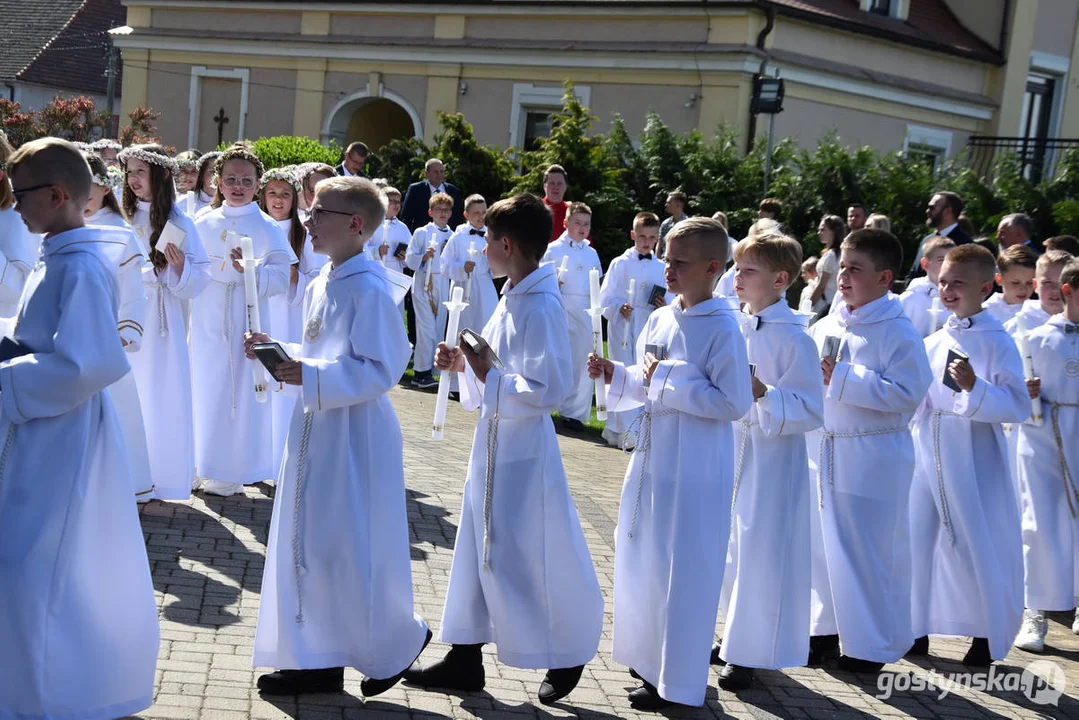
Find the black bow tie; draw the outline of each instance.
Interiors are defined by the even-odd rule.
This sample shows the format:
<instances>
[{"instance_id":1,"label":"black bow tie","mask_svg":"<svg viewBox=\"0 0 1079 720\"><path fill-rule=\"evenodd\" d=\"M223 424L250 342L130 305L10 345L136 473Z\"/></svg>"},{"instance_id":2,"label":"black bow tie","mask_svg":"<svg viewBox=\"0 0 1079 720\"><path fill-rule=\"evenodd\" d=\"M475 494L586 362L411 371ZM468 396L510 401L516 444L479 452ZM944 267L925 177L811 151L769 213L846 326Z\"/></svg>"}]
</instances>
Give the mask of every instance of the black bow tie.
<instances>
[{"instance_id":1,"label":"black bow tie","mask_svg":"<svg viewBox=\"0 0 1079 720\"><path fill-rule=\"evenodd\" d=\"M652 255L651 253L645 254L638 253L638 259L643 261L644 260L648 260L652 259Z\"/></svg>"},{"instance_id":2,"label":"black bow tie","mask_svg":"<svg viewBox=\"0 0 1079 720\"><path fill-rule=\"evenodd\" d=\"M1079 334L1079 325L1073 324L1065 324L1062 329L1065 335L1072 334Z\"/></svg>"},{"instance_id":3,"label":"black bow tie","mask_svg":"<svg viewBox=\"0 0 1079 720\"><path fill-rule=\"evenodd\" d=\"M436 226L436 230L439 232L449 232L450 230L450 228L449 227L441 228L437 228Z\"/></svg>"},{"instance_id":4,"label":"black bow tie","mask_svg":"<svg viewBox=\"0 0 1079 720\"><path fill-rule=\"evenodd\" d=\"M479 230L472 228L470 228L469 233L471 235L480 236L484 236L485 234L485 230Z\"/></svg>"}]
</instances>

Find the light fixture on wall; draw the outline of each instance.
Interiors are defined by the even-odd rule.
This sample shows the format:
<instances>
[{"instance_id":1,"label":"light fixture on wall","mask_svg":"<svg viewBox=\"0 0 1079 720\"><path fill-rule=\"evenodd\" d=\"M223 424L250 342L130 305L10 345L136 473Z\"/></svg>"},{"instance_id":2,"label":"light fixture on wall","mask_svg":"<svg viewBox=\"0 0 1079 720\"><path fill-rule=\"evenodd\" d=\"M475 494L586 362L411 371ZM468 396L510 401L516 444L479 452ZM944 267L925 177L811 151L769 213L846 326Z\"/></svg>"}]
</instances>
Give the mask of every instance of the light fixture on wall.
<instances>
[{"instance_id":1,"label":"light fixture on wall","mask_svg":"<svg viewBox=\"0 0 1079 720\"><path fill-rule=\"evenodd\" d=\"M689 99L684 103L684 107L689 108L693 108L700 97L696 92L690 94Z\"/></svg>"},{"instance_id":2,"label":"light fixture on wall","mask_svg":"<svg viewBox=\"0 0 1079 720\"><path fill-rule=\"evenodd\" d=\"M468 91L468 85L466 81L461 81L459 85L459 91L462 96L466 95Z\"/></svg>"}]
</instances>

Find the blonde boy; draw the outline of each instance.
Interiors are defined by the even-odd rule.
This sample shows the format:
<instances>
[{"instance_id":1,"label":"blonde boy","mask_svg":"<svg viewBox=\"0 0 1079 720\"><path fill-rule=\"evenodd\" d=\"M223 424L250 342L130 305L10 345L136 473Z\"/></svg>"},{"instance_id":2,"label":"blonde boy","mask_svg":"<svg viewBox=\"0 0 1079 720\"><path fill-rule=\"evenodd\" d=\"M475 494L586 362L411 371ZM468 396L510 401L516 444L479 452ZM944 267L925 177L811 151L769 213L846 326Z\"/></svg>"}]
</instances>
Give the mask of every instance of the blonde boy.
<instances>
[{"instance_id":1,"label":"blonde boy","mask_svg":"<svg viewBox=\"0 0 1079 720\"><path fill-rule=\"evenodd\" d=\"M453 199L446 193L435 193L430 197L428 214L432 221L426 225L417 229L413 235L406 253L406 264L414 273L412 284L412 301L415 311L417 328L413 367L415 374L412 386L421 389L436 387L438 383L431 370L436 346L444 334L447 312L443 303L449 300L449 282L441 267L441 254L451 236L451 230L448 225L453 211Z\"/></svg>"},{"instance_id":2,"label":"blonde boy","mask_svg":"<svg viewBox=\"0 0 1079 720\"><path fill-rule=\"evenodd\" d=\"M454 284L465 288L467 293L465 300L469 305L461 313L460 327L481 332L494 312L499 299L484 251L486 234L485 221L488 206L482 195L474 194L466 198L464 206L466 222L459 227L449 240L441 257L441 270Z\"/></svg>"},{"instance_id":3,"label":"blonde boy","mask_svg":"<svg viewBox=\"0 0 1079 720\"><path fill-rule=\"evenodd\" d=\"M983 307L1002 323L1006 323L1016 315L1034 292L1034 282L1038 257L1028 245L1020 244L1008 248L1000 253L996 261L997 271L995 275L996 284L1000 286L1001 292L995 293L984 302Z\"/></svg>"},{"instance_id":4,"label":"blonde boy","mask_svg":"<svg viewBox=\"0 0 1079 720\"><path fill-rule=\"evenodd\" d=\"M954 241L944 236L935 235L924 242L923 255L920 261L921 268L927 274L923 277L913 280L899 298L905 313L923 338L931 334L941 327L950 315L941 304L937 286L940 269L948 252L957 246Z\"/></svg>"}]
</instances>

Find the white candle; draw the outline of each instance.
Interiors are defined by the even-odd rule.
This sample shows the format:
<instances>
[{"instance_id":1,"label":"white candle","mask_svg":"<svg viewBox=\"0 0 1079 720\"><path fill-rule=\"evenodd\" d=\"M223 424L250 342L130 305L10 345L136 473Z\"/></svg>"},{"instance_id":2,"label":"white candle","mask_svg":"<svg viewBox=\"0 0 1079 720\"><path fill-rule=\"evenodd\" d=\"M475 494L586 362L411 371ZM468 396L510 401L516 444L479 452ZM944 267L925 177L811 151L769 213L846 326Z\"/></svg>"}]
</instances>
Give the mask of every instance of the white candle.
<instances>
[{"instance_id":1,"label":"white candle","mask_svg":"<svg viewBox=\"0 0 1079 720\"><path fill-rule=\"evenodd\" d=\"M628 303L631 307L631 313L629 318L627 318L624 331L622 345L623 349L627 348L630 342L630 338L633 320L632 306L633 308L636 292L636 279L632 277L629 281L628 296Z\"/></svg>"},{"instance_id":2,"label":"white candle","mask_svg":"<svg viewBox=\"0 0 1079 720\"><path fill-rule=\"evenodd\" d=\"M433 286L432 267L437 258L433 255L426 263L426 269L425 290L429 295L432 290ZM431 250L437 250L438 242L436 239L432 238L429 242L428 247ZM432 312L436 312L434 308L432 308Z\"/></svg>"},{"instance_id":3,"label":"white candle","mask_svg":"<svg viewBox=\"0 0 1079 720\"><path fill-rule=\"evenodd\" d=\"M472 278L472 270L467 273L465 289L464 300L466 303L470 302ZM475 248L475 242L470 239L468 251L469 260L474 263L476 251Z\"/></svg>"},{"instance_id":4,"label":"white candle","mask_svg":"<svg viewBox=\"0 0 1079 720\"><path fill-rule=\"evenodd\" d=\"M593 353L599 357L604 357L602 334L602 313L603 309L600 303L600 274L598 269L592 268L589 272L589 278L591 306L588 312L592 317L593 341ZM602 374L595 382L595 395L597 419L605 421L607 417L606 386Z\"/></svg>"},{"instance_id":5,"label":"white candle","mask_svg":"<svg viewBox=\"0 0 1079 720\"><path fill-rule=\"evenodd\" d=\"M432 440L442 440L451 382L452 371L444 371L440 374L433 425ZM467 305L463 300L463 289L459 286L455 286L452 292L451 301L443 303L449 311L445 342L450 347L455 347L457 337L461 312Z\"/></svg>"},{"instance_id":6,"label":"white candle","mask_svg":"<svg viewBox=\"0 0 1079 720\"><path fill-rule=\"evenodd\" d=\"M939 317L943 309L939 299L939 297L933 297L931 301L929 312L932 324L930 334L935 333L939 328Z\"/></svg>"},{"instance_id":7,"label":"white candle","mask_svg":"<svg viewBox=\"0 0 1079 720\"><path fill-rule=\"evenodd\" d=\"M192 190L186 193L187 214L193 219L196 211L196 192Z\"/></svg>"},{"instance_id":8,"label":"white candle","mask_svg":"<svg viewBox=\"0 0 1079 720\"><path fill-rule=\"evenodd\" d=\"M260 333L261 329L256 280L256 267L253 252L253 245L251 237L243 236L239 240L242 253L242 258L247 314L247 330L252 333ZM259 361L252 361L252 366L256 397L257 402L265 403L267 399L265 370Z\"/></svg>"},{"instance_id":9,"label":"white candle","mask_svg":"<svg viewBox=\"0 0 1079 720\"><path fill-rule=\"evenodd\" d=\"M1025 379L1030 381L1035 377L1032 358L1027 337L1027 326L1021 311L1016 317L1016 343L1022 359ZM1041 426L1043 419L1040 397L1031 398L1032 415L1031 420L1034 425Z\"/></svg>"},{"instance_id":10,"label":"white candle","mask_svg":"<svg viewBox=\"0 0 1079 720\"><path fill-rule=\"evenodd\" d=\"M385 248L388 244L387 235L387 223L383 222L382 227L381 246ZM384 265L386 261L386 255L379 254L379 259ZM387 251L387 255L389 254Z\"/></svg>"},{"instance_id":11,"label":"white candle","mask_svg":"<svg viewBox=\"0 0 1079 720\"><path fill-rule=\"evenodd\" d=\"M557 275L559 282L561 282L564 275L568 268L568 255L563 257L563 258L559 267Z\"/></svg>"}]
</instances>

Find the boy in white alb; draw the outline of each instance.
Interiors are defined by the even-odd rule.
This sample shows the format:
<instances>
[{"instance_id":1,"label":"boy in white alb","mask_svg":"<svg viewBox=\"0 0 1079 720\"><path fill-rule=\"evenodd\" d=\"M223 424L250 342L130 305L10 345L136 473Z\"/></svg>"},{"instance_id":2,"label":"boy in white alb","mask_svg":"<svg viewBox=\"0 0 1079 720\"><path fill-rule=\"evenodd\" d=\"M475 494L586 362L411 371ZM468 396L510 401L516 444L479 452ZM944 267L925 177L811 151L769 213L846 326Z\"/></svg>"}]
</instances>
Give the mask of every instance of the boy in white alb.
<instances>
[{"instance_id":1,"label":"boy in white alb","mask_svg":"<svg viewBox=\"0 0 1079 720\"><path fill-rule=\"evenodd\" d=\"M918 638L907 656L928 654L930 634L969 636L974 639L962 663L985 668L1008 653L1022 618L1022 562L1018 508L1007 464L1007 444L1000 424L1019 422L1030 414L1020 355L1000 322L980 306L994 284L995 260L991 252L973 243L951 249L938 276L941 301L954 315L924 342L934 379L914 419L916 468L910 496L910 518L912 557L912 630Z\"/></svg>"},{"instance_id":2,"label":"boy in white alb","mask_svg":"<svg viewBox=\"0 0 1079 720\"><path fill-rule=\"evenodd\" d=\"M1030 299L1034 291L1034 283L1038 257L1028 245L1023 244L1010 247L1000 253L997 259L997 272L995 276L996 283L1000 286L1001 291L993 294L984 302L983 307L1002 323L1008 322L1022 309L1025 302Z\"/></svg>"},{"instance_id":3,"label":"boy in white alb","mask_svg":"<svg viewBox=\"0 0 1079 720\"><path fill-rule=\"evenodd\" d=\"M587 239L591 228L592 211L585 203L573 202L567 209L565 221L566 233L549 245L540 263L552 263L558 271L559 286L562 294L569 333L572 363L573 385L571 392L558 409L566 428L579 431L583 429L583 422L590 420L594 383L588 378L587 363L593 342L591 317L588 313L590 306L590 271L594 268L603 273L598 255Z\"/></svg>"},{"instance_id":4,"label":"boy in white alb","mask_svg":"<svg viewBox=\"0 0 1079 720\"><path fill-rule=\"evenodd\" d=\"M910 611L911 589L908 505L915 458L909 423L933 380L922 339L888 289L902 266L902 249L895 237L885 231L865 229L851 233L842 243L838 289L844 300L838 311L817 322L810 331L820 350L825 393L824 423L819 451L816 508L813 519L814 560L811 599L811 665L841 650L839 669L876 674L885 663L901 659L913 642Z\"/></svg>"},{"instance_id":5,"label":"boy in white alb","mask_svg":"<svg viewBox=\"0 0 1079 720\"><path fill-rule=\"evenodd\" d=\"M666 305L666 292L657 292L654 302L649 302L657 286L665 291L664 263L653 254L659 238L660 221L654 213L641 212L635 217L630 235L634 244L621 255L613 259L602 282L600 299L608 325L608 354L611 359L628 366L635 364L637 338L654 309ZM622 438L644 408L637 407L629 410L617 411L608 410L607 424L601 435L610 446L622 445ZM630 448L635 440L627 435L626 446Z\"/></svg>"},{"instance_id":6,"label":"boy in white alb","mask_svg":"<svg viewBox=\"0 0 1079 720\"><path fill-rule=\"evenodd\" d=\"M472 448L442 621L440 641L453 644L444 659L428 667L409 669L405 680L426 687L480 691L485 683L481 644L495 642L499 661L514 667L548 670L537 695L543 704L552 704L572 691L599 645L604 602L564 472L551 414L571 389L570 344L554 266L539 264L551 236L551 215L543 201L528 193L494 203L486 215L488 261L493 275L508 278L498 307L482 332L487 345L474 352L466 342L454 349L440 343L436 362L441 372L461 372L461 406L480 411Z\"/></svg>"},{"instance_id":7,"label":"boy in white alb","mask_svg":"<svg viewBox=\"0 0 1079 720\"><path fill-rule=\"evenodd\" d=\"M131 493L133 483L118 419L107 388L130 371L117 331L116 261L127 247L130 230L83 226L83 211L90 192L91 174L75 145L52 137L25 143L9 158L10 178L18 210L30 231L44 234L41 257L28 280L0 370L0 441L3 445L0 491L0 660L0 717L104 720L133 714L152 705L159 636L157 613L145 544Z\"/></svg>"},{"instance_id":8,"label":"boy in white alb","mask_svg":"<svg viewBox=\"0 0 1079 720\"><path fill-rule=\"evenodd\" d=\"M493 282L491 272L484 253L486 231L484 225L487 208L486 202L481 195L470 195L464 203L466 220L452 236L443 251L441 259L441 271L456 285L466 288L465 301L469 304L462 312L460 318L460 328L469 328L480 332L494 312L499 298Z\"/></svg>"},{"instance_id":9,"label":"boy in white alb","mask_svg":"<svg viewBox=\"0 0 1079 720\"><path fill-rule=\"evenodd\" d=\"M926 273L924 277L913 280L904 292L899 296L904 312L924 339L941 328L951 314L941 304L937 285L940 269L946 256L956 245L950 238L937 235L925 240L921 266Z\"/></svg>"},{"instance_id":10,"label":"boy in white alb","mask_svg":"<svg viewBox=\"0 0 1079 720\"><path fill-rule=\"evenodd\" d=\"M1061 287L1060 276L1063 269L1073 258L1069 253L1059 250L1051 250L1039 256L1036 264L1035 285L1038 299L1027 300L1019 311L1004 324L1006 330L1014 337L1020 330L1020 322L1028 333L1041 326L1053 316L1063 311L1064 303Z\"/></svg>"},{"instance_id":11,"label":"boy in white alb","mask_svg":"<svg viewBox=\"0 0 1079 720\"><path fill-rule=\"evenodd\" d=\"M1015 642L1016 647L1033 652L1043 652L1047 626L1044 611L1071 611L1079 602L1079 573L1076 569L1079 546L1079 444L1074 441L1079 435L1079 260L1071 258L1060 272L1056 290L1051 285L1054 261L1064 252L1050 250L1041 257L1053 255L1044 268L1039 258L1039 296L1054 298L1062 294L1061 309L1042 325L1026 334L1035 377L1027 383L1030 397L1039 397L1043 419L1039 426L1028 421L1019 426L1018 480L1020 493L1026 610L1021 630ZM1079 633L1078 615L1072 626L1073 632Z\"/></svg>"},{"instance_id":12,"label":"boy in white alb","mask_svg":"<svg viewBox=\"0 0 1079 720\"><path fill-rule=\"evenodd\" d=\"M637 363L629 367L592 355L588 374L606 378L609 408L620 410L644 404L638 439L623 484L616 539L612 660L630 667L643 684L628 694L632 708L651 711L673 703L697 706L704 704L710 652L723 577L732 489L733 423L751 407L750 371L736 313L711 293L727 258L727 236L718 220L690 217L668 232L666 254L668 288L679 297L649 318L637 342Z\"/></svg>"},{"instance_id":13,"label":"boy in white alb","mask_svg":"<svg viewBox=\"0 0 1079 720\"><path fill-rule=\"evenodd\" d=\"M275 478L279 469L273 466L272 409L269 403L257 401L251 363L244 355L242 338L248 327L241 249L236 245L244 235L252 239L260 317L270 319L268 298L288 291L291 266L298 261L277 221L261 211L254 198L263 169L260 160L244 145L236 144L217 158L218 193L224 198L221 206L201 212L195 224L210 261L211 282L208 288L193 300L190 336L194 417L196 470L203 492L225 496L242 493L243 486Z\"/></svg>"},{"instance_id":14,"label":"boy in white alb","mask_svg":"<svg viewBox=\"0 0 1079 720\"><path fill-rule=\"evenodd\" d=\"M802 248L793 238L778 234L753 237L739 244L734 253L738 268L734 289L749 313L742 325L749 361L755 369L752 379L754 405L736 427L736 457L730 540L721 604L724 616L724 634L717 658L726 664L720 672L719 687L733 691L751 686L755 668L774 669L805 664L809 647L810 551L810 481L805 434L823 423L823 394L816 346L805 330L808 318L791 310L785 301L785 291L801 270Z\"/></svg>"},{"instance_id":15,"label":"boy in white alb","mask_svg":"<svg viewBox=\"0 0 1079 720\"><path fill-rule=\"evenodd\" d=\"M346 664L366 675L360 690L369 697L390 689L431 638L425 622L413 612L411 569L405 501L401 432L388 394L406 369L411 349L395 307L407 287L387 281L385 267L364 255L363 246L379 226L385 211L381 195L371 181L355 177L335 177L318 183L307 223L314 251L331 259L305 292L305 330L302 344L281 343L291 359L277 367L277 378L301 393L287 441L286 459L278 479L252 664L280 669L258 678L259 691L275 695L341 691ZM253 361L252 343L272 341L264 334L248 335L243 345Z\"/></svg>"},{"instance_id":16,"label":"boy in white alb","mask_svg":"<svg viewBox=\"0 0 1079 720\"><path fill-rule=\"evenodd\" d=\"M432 222L416 230L411 239L406 256L406 265L415 272L412 282L412 300L416 318L416 340L413 362L414 378L411 386L421 389L436 387L439 380L433 376L431 369L437 344L444 335L447 318L447 311L443 303L450 299L448 279L441 269L441 255L452 233L448 225L453 209L453 199L445 193L435 193L429 200L429 212Z\"/></svg>"},{"instance_id":17,"label":"boy in white alb","mask_svg":"<svg viewBox=\"0 0 1079 720\"><path fill-rule=\"evenodd\" d=\"M408 246L412 238L407 225L397 218L401 208L402 197L398 188L386 187L381 189L387 204L386 217L368 244L370 248L369 256L382 262L384 266L399 273L404 273L406 268L405 260ZM405 318L405 307L403 299L399 305L401 317Z\"/></svg>"},{"instance_id":18,"label":"boy in white alb","mask_svg":"<svg viewBox=\"0 0 1079 720\"><path fill-rule=\"evenodd\" d=\"M13 206L15 201L5 169L6 163L14 150L0 128L0 332L8 332L13 325L23 287L36 262L41 238L29 232Z\"/></svg>"}]
</instances>

